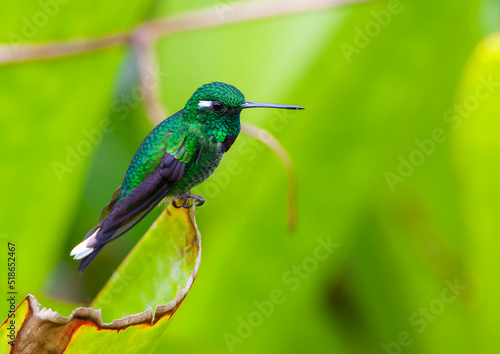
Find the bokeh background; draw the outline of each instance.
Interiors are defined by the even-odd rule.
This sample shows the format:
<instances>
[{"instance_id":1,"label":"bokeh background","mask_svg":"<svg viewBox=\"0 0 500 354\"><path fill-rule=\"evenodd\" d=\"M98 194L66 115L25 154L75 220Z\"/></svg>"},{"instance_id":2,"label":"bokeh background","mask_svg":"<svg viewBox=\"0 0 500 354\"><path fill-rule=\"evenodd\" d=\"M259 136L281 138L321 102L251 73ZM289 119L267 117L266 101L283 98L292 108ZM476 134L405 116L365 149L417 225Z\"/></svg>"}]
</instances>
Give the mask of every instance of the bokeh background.
<instances>
[{"instance_id":1,"label":"bokeh background","mask_svg":"<svg viewBox=\"0 0 500 354\"><path fill-rule=\"evenodd\" d=\"M240 136L212 178L194 190L208 199L197 211L197 223L202 235L202 262L195 284L164 335L150 346L155 353L286 353L491 353L500 351L499 215L500 185L500 33L500 0L402 1L360 2L319 10L176 33L161 37L154 47L159 69L151 74L170 115L181 108L198 86L211 81L223 81L238 86L248 100L303 105L305 112L244 111L241 119L264 128L277 137L292 157L298 180L298 218L295 232L287 229L287 183L285 171L275 153L251 137ZM68 316L74 306L89 303L161 210L157 210L125 237L105 249L81 278L69 252L94 225L101 210L121 180L137 147L152 127L138 89L136 58L129 45L66 57L0 65L1 172L0 261L5 265L8 241L16 242L18 301L31 292L42 304ZM214 17L222 20L242 4L237 1L44 1L25 1L4 3L0 16L0 41L15 50L17 42L33 43L94 37L132 28L150 19L168 17L212 6ZM7 313L8 303L1 302L2 313Z\"/></svg>"}]
</instances>

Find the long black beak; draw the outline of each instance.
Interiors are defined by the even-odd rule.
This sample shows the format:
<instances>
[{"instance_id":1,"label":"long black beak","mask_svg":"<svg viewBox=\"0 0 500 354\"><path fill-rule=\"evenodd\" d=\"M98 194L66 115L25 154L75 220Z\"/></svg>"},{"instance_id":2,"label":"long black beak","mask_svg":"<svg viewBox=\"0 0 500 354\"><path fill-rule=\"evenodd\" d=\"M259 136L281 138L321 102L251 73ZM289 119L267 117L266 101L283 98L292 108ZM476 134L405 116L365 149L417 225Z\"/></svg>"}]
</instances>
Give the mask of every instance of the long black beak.
<instances>
[{"instance_id":1,"label":"long black beak","mask_svg":"<svg viewBox=\"0 0 500 354\"><path fill-rule=\"evenodd\" d=\"M244 101L246 102L239 107L243 109L246 108L272 108L287 109L302 110L305 108L298 106L288 105L276 104L266 103L254 102Z\"/></svg>"}]
</instances>

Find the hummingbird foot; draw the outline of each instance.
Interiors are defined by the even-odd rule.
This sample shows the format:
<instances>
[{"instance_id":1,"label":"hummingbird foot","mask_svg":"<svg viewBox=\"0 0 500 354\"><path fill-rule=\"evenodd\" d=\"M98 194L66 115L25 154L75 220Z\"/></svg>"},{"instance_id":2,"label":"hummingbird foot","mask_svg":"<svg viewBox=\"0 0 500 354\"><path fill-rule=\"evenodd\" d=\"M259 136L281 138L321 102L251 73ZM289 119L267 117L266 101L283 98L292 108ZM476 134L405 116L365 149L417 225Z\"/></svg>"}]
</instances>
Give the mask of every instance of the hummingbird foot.
<instances>
[{"instance_id":1,"label":"hummingbird foot","mask_svg":"<svg viewBox=\"0 0 500 354\"><path fill-rule=\"evenodd\" d=\"M172 205L176 208L180 208L182 207L188 209L193 205L189 203L189 199L193 199L194 204L197 208L205 203L205 199L199 195L193 194L183 194L172 201ZM183 199L183 203L180 205L177 204L177 200L178 201Z\"/></svg>"}]
</instances>

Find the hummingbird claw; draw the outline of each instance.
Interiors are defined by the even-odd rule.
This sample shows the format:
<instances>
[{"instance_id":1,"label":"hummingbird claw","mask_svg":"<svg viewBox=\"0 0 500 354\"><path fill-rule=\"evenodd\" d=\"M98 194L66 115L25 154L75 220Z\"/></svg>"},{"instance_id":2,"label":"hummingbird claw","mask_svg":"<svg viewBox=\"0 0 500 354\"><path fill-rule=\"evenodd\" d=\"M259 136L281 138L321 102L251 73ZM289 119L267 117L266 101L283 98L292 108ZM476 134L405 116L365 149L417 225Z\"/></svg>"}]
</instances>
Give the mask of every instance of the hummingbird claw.
<instances>
[{"instance_id":1,"label":"hummingbird claw","mask_svg":"<svg viewBox=\"0 0 500 354\"><path fill-rule=\"evenodd\" d=\"M184 207L182 208L188 209L193 205L189 203L189 199L193 199L194 200L194 204L197 208L205 203L205 199L202 197L198 195L192 194L183 194L176 199L178 200L183 199L183 203L181 205L177 205L176 200L173 200L172 204L175 208L179 208Z\"/></svg>"}]
</instances>

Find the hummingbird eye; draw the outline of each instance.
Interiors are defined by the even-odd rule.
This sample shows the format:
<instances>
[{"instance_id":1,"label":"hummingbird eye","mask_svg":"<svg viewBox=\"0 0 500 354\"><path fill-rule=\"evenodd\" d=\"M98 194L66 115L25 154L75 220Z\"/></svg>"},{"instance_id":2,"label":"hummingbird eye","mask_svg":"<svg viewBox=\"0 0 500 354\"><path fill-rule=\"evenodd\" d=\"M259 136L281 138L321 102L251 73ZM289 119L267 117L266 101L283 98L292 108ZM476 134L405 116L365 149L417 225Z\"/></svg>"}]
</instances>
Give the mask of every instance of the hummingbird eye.
<instances>
[{"instance_id":1,"label":"hummingbird eye","mask_svg":"<svg viewBox=\"0 0 500 354\"><path fill-rule=\"evenodd\" d=\"M213 112L217 113L221 113L226 110L226 107L222 102L218 101L213 101L211 106L210 107Z\"/></svg>"}]
</instances>

